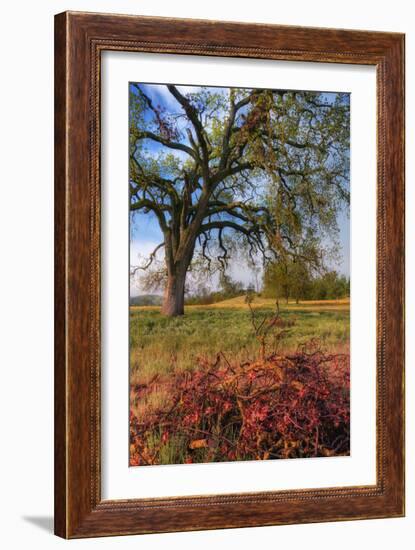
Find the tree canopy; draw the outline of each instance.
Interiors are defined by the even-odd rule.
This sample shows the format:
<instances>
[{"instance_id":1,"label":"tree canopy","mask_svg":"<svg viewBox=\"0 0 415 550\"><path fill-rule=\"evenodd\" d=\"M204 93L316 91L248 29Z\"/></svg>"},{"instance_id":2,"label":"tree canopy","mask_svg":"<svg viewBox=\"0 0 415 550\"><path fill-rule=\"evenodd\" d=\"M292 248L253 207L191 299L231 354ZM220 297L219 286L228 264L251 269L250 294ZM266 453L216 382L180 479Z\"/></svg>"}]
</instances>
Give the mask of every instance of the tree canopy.
<instances>
[{"instance_id":1,"label":"tree canopy","mask_svg":"<svg viewBox=\"0 0 415 550\"><path fill-rule=\"evenodd\" d=\"M163 311L167 315L183 314L186 275L190 269L225 270L230 258L237 252L244 251L253 263L275 261L283 257L297 258L316 269L321 265L329 238L333 241L337 231L337 215L340 208L349 201L349 96L345 94L330 94L302 91L197 87L191 92L182 90L180 86L168 85L162 87L166 101L157 103L150 85L130 84L130 164L129 175L131 212L149 213L156 218L163 238L143 264L134 268L148 270L147 276L166 288ZM160 250L165 253L162 268L152 274L151 269Z\"/></svg>"},{"instance_id":2,"label":"tree canopy","mask_svg":"<svg viewBox=\"0 0 415 550\"><path fill-rule=\"evenodd\" d=\"M269 263L264 270L262 296L268 298L282 298L288 303L289 299L294 299L297 303L301 300L327 300L345 298L350 297L350 279L345 276L338 273L334 270L328 270L321 274L311 272L304 263L293 260L286 262Z\"/></svg>"}]
</instances>

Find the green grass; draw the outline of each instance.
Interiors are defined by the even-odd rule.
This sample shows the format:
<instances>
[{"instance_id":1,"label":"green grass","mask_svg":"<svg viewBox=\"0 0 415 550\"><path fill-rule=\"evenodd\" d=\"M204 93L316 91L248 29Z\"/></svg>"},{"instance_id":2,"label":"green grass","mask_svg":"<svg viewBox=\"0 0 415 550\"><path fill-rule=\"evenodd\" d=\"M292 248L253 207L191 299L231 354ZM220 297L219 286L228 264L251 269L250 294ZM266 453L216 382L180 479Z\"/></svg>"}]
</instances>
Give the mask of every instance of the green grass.
<instances>
[{"instance_id":1,"label":"green grass","mask_svg":"<svg viewBox=\"0 0 415 550\"><path fill-rule=\"evenodd\" d=\"M250 314L247 306L242 302L231 304L222 303L222 308L218 303L213 306L190 306L183 317L168 318L161 315L157 307L130 308L130 349L131 379L133 383L144 382L156 374L167 375L176 370L197 368L197 357L205 356L215 357L218 352L222 352L231 360L243 361L255 358L258 354L258 343L253 332ZM325 308L323 304L290 304L282 309L281 315L284 320L291 320L295 322L280 345L280 351L291 351L313 338L319 338L323 347L328 351L347 349L349 342L349 304L339 302L339 308L334 304ZM256 304L256 316L270 315L272 311L272 301L268 303L263 301Z\"/></svg>"}]
</instances>

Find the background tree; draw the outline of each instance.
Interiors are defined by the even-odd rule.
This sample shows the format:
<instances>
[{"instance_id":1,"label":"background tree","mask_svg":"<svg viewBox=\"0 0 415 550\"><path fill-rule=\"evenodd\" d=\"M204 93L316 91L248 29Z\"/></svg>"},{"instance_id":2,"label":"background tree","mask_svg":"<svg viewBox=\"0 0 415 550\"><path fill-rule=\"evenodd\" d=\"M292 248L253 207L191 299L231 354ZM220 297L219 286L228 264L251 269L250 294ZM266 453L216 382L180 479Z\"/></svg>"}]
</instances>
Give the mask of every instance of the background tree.
<instances>
[{"instance_id":1,"label":"background tree","mask_svg":"<svg viewBox=\"0 0 415 550\"><path fill-rule=\"evenodd\" d=\"M321 277L315 279L312 283L310 295L311 294L312 299L318 300L335 299L344 298L350 296L350 280L344 276L340 276L336 271L329 271Z\"/></svg>"},{"instance_id":2,"label":"background tree","mask_svg":"<svg viewBox=\"0 0 415 550\"><path fill-rule=\"evenodd\" d=\"M164 250L163 272L156 270L157 284L164 283L163 313L170 316L183 314L186 276L192 264L200 260L209 268L214 264L224 270L229 262L232 245L247 250L253 262L274 260L282 256L299 256L304 263L314 264L320 260L314 253L308 257L306 244L311 237L316 242L326 234L335 235L337 228L337 211L349 198L349 104L348 95L274 90L201 88L193 93L182 93L179 87L169 85L164 88L172 98L168 108L156 104L146 86L131 84L130 92L130 212L152 213L157 219L163 238L144 264L134 268L150 270L159 250Z\"/></svg>"},{"instance_id":3,"label":"background tree","mask_svg":"<svg viewBox=\"0 0 415 550\"><path fill-rule=\"evenodd\" d=\"M297 303L301 300L325 300L345 298L350 296L350 280L343 275L339 275L336 271L329 271L322 274L311 274L305 264L292 260L289 262L276 262L268 264L264 272L263 287L263 296L273 298L284 298L288 304L289 299L294 299Z\"/></svg>"},{"instance_id":4,"label":"background tree","mask_svg":"<svg viewBox=\"0 0 415 550\"><path fill-rule=\"evenodd\" d=\"M291 295L291 280L290 267L286 261L279 261L277 262L269 263L266 267L264 272L263 289L263 296L269 298L284 298L287 304Z\"/></svg>"},{"instance_id":5,"label":"background tree","mask_svg":"<svg viewBox=\"0 0 415 550\"><path fill-rule=\"evenodd\" d=\"M219 280L219 289L211 290L203 283L197 286L193 291L191 295L186 298L186 304L192 304L203 305L215 303L219 302L243 295L246 292L242 283L233 279L230 275L224 271L220 273Z\"/></svg>"},{"instance_id":6,"label":"background tree","mask_svg":"<svg viewBox=\"0 0 415 550\"><path fill-rule=\"evenodd\" d=\"M309 270L307 265L304 261L293 259L291 266L291 295L295 300L298 305L300 299L304 299L308 295L311 282L311 278Z\"/></svg>"},{"instance_id":7,"label":"background tree","mask_svg":"<svg viewBox=\"0 0 415 550\"><path fill-rule=\"evenodd\" d=\"M227 271L222 271L219 278L219 282L223 299L231 298L242 294L244 289L242 283L233 279L230 275L225 272Z\"/></svg>"}]
</instances>

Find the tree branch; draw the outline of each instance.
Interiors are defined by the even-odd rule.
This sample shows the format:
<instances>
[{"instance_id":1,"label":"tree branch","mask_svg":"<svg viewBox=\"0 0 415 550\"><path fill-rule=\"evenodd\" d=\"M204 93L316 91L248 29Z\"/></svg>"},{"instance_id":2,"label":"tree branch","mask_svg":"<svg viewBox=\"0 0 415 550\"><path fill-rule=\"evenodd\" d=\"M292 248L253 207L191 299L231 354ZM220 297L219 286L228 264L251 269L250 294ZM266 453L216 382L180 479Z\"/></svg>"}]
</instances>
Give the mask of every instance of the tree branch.
<instances>
[{"instance_id":1,"label":"tree branch","mask_svg":"<svg viewBox=\"0 0 415 550\"><path fill-rule=\"evenodd\" d=\"M150 131L139 131L136 135L137 139L149 139L156 142L160 143L165 146L169 148L182 151L186 153L192 157L196 161L198 161L198 154L190 147L184 144L176 142L171 141L160 136Z\"/></svg>"},{"instance_id":2,"label":"tree branch","mask_svg":"<svg viewBox=\"0 0 415 550\"><path fill-rule=\"evenodd\" d=\"M182 95L174 85L168 85L167 87L170 92L184 109L189 120L193 124L202 153L203 169L205 181L208 182L209 178L209 171L208 167L209 161L209 156L208 141L205 135L205 132L201 122L198 117L196 109L191 104L186 97Z\"/></svg>"},{"instance_id":3,"label":"tree branch","mask_svg":"<svg viewBox=\"0 0 415 550\"><path fill-rule=\"evenodd\" d=\"M225 179L230 176L235 175L245 170L249 170L254 168L254 165L250 162L246 162L241 164L238 163L231 167L226 168L217 172L212 176L211 181L212 187L216 186L219 183Z\"/></svg>"},{"instance_id":4,"label":"tree branch","mask_svg":"<svg viewBox=\"0 0 415 550\"><path fill-rule=\"evenodd\" d=\"M256 90L245 98L236 103L235 104L231 97L231 107L226 125L224 131L222 143L222 153L219 165L219 169L222 170L226 167L228 162L231 150L229 146L230 144L230 138L232 134L233 125L236 117L237 112L243 107L249 104L252 99L257 91Z\"/></svg>"},{"instance_id":5,"label":"tree branch","mask_svg":"<svg viewBox=\"0 0 415 550\"><path fill-rule=\"evenodd\" d=\"M154 202L148 199L142 198L136 202L130 204L130 210L135 211L147 208L148 209L154 212L158 219L161 228L163 232L166 232L168 228L166 219L164 215L163 210L168 210L169 207L165 205L161 205Z\"/></svg>"},{"instance_id":6,"label":"tree branch","mask_svg":"<svg viewBox=\"0 0 415 550\"><path fill-rule=\"evenodd\" d=\"M165 245L164 241L158 245L155 248L151 253L148 260L147 264L144 266L134 266L131 271L131 274L135 274L138 270L144 270L148 269L153 262L155 258L157 251Z\"/></svg>"},{"instance_id":7,"label":"tree branch","mask_svg":"<svg viewBox=\"0 0 415 550\"><path fill-rule=\"evenodd\" d=\"M247 227L239 225L237 223L227 220L217 221L211 222L204 224L200 227L200 233L206 232L215 229L219 229L230 228L249 236L253 233L254 229L248 229Z\"/></svg>"}]
</instances>

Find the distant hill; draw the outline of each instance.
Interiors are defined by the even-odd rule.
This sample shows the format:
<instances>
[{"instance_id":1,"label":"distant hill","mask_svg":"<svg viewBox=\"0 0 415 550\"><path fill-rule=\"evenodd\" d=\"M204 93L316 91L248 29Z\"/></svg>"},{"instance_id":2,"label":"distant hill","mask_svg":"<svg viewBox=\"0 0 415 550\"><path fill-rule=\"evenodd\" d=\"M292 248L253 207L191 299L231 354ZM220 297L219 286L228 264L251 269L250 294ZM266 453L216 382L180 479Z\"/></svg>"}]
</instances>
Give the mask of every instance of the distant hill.
<instances>
[{"instance_id":1,"label":"distant hill","mask_svg":"<svg viewBox=\"0 0 415 550\"><path fill-rule=\"evenodd\" d=\"M130 306L158 306L162 304L162 296L158 295L148 294L144 294L146 295L133 296L135 297L130 297Z\"/></svg>"}]
</instances>

